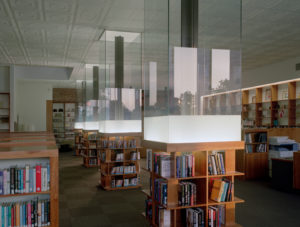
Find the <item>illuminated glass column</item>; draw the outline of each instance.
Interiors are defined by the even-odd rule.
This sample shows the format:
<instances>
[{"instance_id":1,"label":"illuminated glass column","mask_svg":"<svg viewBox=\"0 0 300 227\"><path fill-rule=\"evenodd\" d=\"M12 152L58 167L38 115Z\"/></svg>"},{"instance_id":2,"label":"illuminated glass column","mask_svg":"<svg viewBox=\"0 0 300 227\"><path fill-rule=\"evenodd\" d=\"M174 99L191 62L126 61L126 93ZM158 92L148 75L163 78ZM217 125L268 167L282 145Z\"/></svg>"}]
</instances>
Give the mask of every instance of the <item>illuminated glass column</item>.
<instances>
[{"instance_id":1,"label":"illuminated glass column","mask_svg":"<svg viewBox=\"0 0 300 227\"><path fill-rule=\"evenodd\" d=\"M141 58L141 33L110 31L104 31L100 40L100 61L99 70L100 74L99 85L99 107L100 111L99 116L99 132L104 133L139 133L142 131L141 118L141 85L142 81Z\"/></svg>"},{"instance_id":2,"label":"illuminated glass column","mask_svg":"<svg viewBox=\"0 0 300 227\"><path fill-rule=\"evenodd\" d=\"M209 96L235 90L240 93L241 84L241 0L228 0L224 1L214 0L154 0L145 2L144 64L145 76L145 101L144 124L144 140L171 143L186 143L222 141L241 141L241 117L237 110L241 110L240 106L235 108L235 111L205 111L204 99Z\"/></svg>"}]
</instances>

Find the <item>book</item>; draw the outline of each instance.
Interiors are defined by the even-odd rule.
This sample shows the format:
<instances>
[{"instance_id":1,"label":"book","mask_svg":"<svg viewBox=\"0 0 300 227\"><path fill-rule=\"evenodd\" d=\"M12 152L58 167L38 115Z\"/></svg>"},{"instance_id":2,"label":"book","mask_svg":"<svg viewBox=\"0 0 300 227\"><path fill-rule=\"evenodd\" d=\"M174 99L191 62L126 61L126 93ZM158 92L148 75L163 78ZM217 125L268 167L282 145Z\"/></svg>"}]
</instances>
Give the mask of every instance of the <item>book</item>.
<instances>
[{"instance_id":1,"label":"book","mask_svg":"<svg viewBox=\"0 0 300 227\"><path fill-rule=\"evenodd\" d=\"M178 186L178 205L181 206L191 206L196 205L197 197L196 199L197 188L196 184L195 184L191 182L187 182L183 181L184 182L180 182Z\"/></svg>"},{"instance_id":2,"label":"book","mask_svg":"<svg viewBox=\"0 0 300 227\"><path fill-rule=\"evenodd\" d=\"M221 151L217 152L212 153L214 154L208 155L208 171L209 175L220 175L225 174L225 166L224 161L225 157L225 153Z\"/></svg>"},{"instance_id":3,"label":"book","mask_svg":"<svg viewBox=\"0 0 300 227\"><path fill-rule=\"evenodd\" d=\"M210 186L210 199L217 202L225 202L230 201L232 200L232 196L233 182L232 183L229 179L223 178L225 179L211 179Z\"/></svg>"},{"instance_id":4,"label":"book","mask_svg":"<svg viewBox=\"0 0 300 227\"><path fill-rule=\"evenodd\" d=\"M190 154L184 154L186 155L176 156L176 177L178 178L191 177L195 176L195 159L194 155Z\"/></svg>"},{"instance_id":5,"label":"book","mask_svg":"<svg viewBox=\"0 0 300 227\"><path fill-rule=\"evenodd\" d=\"M224 225L225 225L225 206L223 205L220 205L216 206L209 206L208 209L208 226L211 227L220 227Z\"/></svg>"},{"instance_id":6,"label":"book","mask_svg":"<svg viewBox=\"0 0 300 227\"><path fill-rule=\"evenodd\" d=\"M162 205L167 205L167 181L163 179L159 178L158 178L154 180L154 197L156 201L157 201Z\"/></svg>"},{"instance_id":7,"label":"book","mask_svg":"<svg viewBox=\"0 0 300 227\"><path fill-rule=\"evenodd\" d=\"M37 165L36 168L36 192L41 192L41 165Z\"/></svg>"}]
</instances>

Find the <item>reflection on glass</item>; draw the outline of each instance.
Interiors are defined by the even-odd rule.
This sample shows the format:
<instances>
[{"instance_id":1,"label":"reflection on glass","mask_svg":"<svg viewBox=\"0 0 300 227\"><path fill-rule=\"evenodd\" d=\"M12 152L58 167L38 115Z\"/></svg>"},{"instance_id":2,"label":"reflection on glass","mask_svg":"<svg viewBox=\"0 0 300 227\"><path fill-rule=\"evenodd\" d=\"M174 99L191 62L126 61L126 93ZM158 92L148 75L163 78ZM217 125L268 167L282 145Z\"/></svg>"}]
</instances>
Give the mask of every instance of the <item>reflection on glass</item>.
<instances>
[{"instance_id":1,"label":"reflection on glass","mask_svg":"<svg viewBox=\"0 0 300 227\"><path fill-rule=\"evenodd\" d=\"M136 89L122 88L124 89L116 88L106 88L100 90L101 96L99 102L100 114L99 131L103 133L110 133L133 132L141 132L141 89Z\"/></svg>"},{"instance_id":2,"label":"reflection on glass","mask_svg":"<svg viewBox=\"0 0 300 227\"><path fill-rule=\"evenodd\" d=\"M241 34L240 30L241 26L241 0L228 0L224 1L214 0L198 0L198 10L192 9L197 15L193 17L194 23L190 24L191 28L183 27L186 23L181 23L187 9L181 9L181 0L152 0L145 2L144 56L145 66L145 79L144 138L148 140L167 142L196 142L240 140L241 117L239 113L240 108L240 102L235 101L241 87ZM193 44L182 45L182 43L192 43L184 40L193 37ZM225 93L232 90L236 91L234 97ZM191 29L193 34L182 34L182 32L189 32ZM216 95L221 97L209 97Z\"/></svg>"},{"instance_id":3,"label":"reflection on glass","mask_svg":"<svg viewBox=\"0 0 300 227\"><path fill-rule=\"evenodd\" d=\"M230 50L212 49L212 71L211 76L212 80L211 82L213 91L214 90L227 90L228 83L230 83Z\"/></svg>"}]
</instances>

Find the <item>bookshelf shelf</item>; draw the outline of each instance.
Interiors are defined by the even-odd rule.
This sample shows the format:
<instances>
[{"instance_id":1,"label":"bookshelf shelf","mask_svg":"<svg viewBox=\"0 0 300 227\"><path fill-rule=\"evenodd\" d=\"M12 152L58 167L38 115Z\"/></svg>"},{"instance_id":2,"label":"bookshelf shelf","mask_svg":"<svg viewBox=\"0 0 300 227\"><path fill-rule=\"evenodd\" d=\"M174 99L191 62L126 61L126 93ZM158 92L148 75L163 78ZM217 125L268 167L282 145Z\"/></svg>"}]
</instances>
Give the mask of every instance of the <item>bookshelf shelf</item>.
<instances>
[{"instance_id":1,"label":"bookshelf shelf","mask_svg":"<svg viewBox=\"0 0 300 227\"><path fill-rule=\"evenodd\" d=\"M46 163L49 165L50 173L50 190L40 192L24 193L1 195L0 198L4 199L14 197L14 202L19 202L24 201L24 196L26 197L25 201L29 201L37 197L40 199L44 199L44 195L49 195L50 205L50 216L51 226L59 227L59 207L58 203L59 195L58 157L58 150L55 144L54 145L44 144L35 145L31 143L32 137L41 136L43 133L41 135L33 133L12 133L8 134L0 135L1 139L7 138L7 139L16 138L24 141L24 145L20 146L21 145L2 147L0 149L0 154L1 168L7 169L17 165L18 162L22 165L17 167L25 168L25 162L28 166L33 167L37 164ZM54 135L46 133L44 138ZM10 143L14 143L14 140L12 139ZM28 142L25 145L25 140Z\"/></svg>"},{"instance_id":2,"label":"bookshelf shelf","mask_svg":"<svg viewBox=\"0 0 300 227\"><path fill-rule=\"evenodd\" d=\"M140 134L125 133L119 134L110 134L100 133L99 137L100 137L97 143L98 153L98 158L100 165L100 185L103 189L108 190L121 190L125 189L138 188L142 186L139 183L140 164L139 161L140 156L139 151L140 147ZM114 172L119 174L112 173Z\"/></svg>"},{"instance_id":3,"label":"bookshelf shelf","mask_svg":"<svg viewBox=\"0 0 300 227\"><path fill-rule=\"evenodd\" d=\"M224 207L225 211L226 226L238 226L235 222L235 205L245 201L235 196L234 191L234 180L236 176L243 176L244 174L235 170L236 150L244 149L244 142L240 141L232 142L187 143L188 144L168 144L149 141L143 141L143 145L148 148L147 153L147 167L142 169L150 173L151 183L150 189L141 190L147 197L146 203L147 207L144 216L150 222L151 226L158 226L157 220L165 222L172 226L180 227L186 225L185 221L186 219L184 210L191 209L201 208L204 213L205 226L208 226L208 212L212 206L217 208ZM216 202L211 199L212 184L216 181L221 181L229 190L221 192L225 194L223 202ZM222 155L223 164L218 164L219 171L225 174L213 175L209 175L209 160L211 156L219 157ZM195 160L194 165L187 167L187 170L179 170L191 174L195 170L195 176L177 178L178 168L181 168L178 156L189 163L189 160ZM170 212L170 219L164 220L164 216L157 216L161 212ZM186 190L191 190L187 195L183 194ZM215 154L214 150L223 150ZM160 201L157 201L157 195L160 195ZM167 175L172 177L161 177ZM151 219L149 216L152 210Z\"/></svg>"},{"instance_id":4,"label":"bookshelf shelf","mask_svg":"<svg viewBox=\"0 0 300 227\"><path fill-rule=\"evenodd\" d=\"M0 194L0 198L11 197L26 196L36 195L43 194L49 194L52 192L50 191L44 191L42 192L26 193L15 194L1 195Z\"/></svg>"}]
</instances>

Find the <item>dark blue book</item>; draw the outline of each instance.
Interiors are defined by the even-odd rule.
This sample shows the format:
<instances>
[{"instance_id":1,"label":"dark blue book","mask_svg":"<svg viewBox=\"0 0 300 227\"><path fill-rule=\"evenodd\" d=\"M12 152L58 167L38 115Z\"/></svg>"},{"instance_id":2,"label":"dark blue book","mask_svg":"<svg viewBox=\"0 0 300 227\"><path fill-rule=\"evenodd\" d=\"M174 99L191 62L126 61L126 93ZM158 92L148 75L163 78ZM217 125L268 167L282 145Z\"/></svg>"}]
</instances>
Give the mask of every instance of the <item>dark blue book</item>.
<instances>
[{"instance_id":1,"label":"dark blue book","mask_svg":"<svg viewBox=\"0 0 300 227\"><path fill-rule=\"evenodd\" d=\"M3 179L4 181L3 176L3 172L1 169L0 174L0 195L3 195L4 193L4 187L3 189L4 185Z\"/></svg>"}]
</instances>

